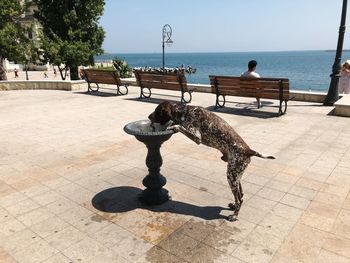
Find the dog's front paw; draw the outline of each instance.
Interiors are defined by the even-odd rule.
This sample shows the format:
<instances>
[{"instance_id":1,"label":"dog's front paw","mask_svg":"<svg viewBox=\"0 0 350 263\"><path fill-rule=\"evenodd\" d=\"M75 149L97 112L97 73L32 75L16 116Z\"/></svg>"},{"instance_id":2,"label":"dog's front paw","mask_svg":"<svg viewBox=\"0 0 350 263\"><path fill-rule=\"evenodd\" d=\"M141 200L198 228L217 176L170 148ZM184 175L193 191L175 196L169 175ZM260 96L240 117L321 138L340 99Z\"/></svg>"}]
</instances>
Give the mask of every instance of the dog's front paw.
<instances>
[{"instance_id":1,"label":"dog's front paw","mask_svg":"<svg viewBox=\"0 0 350 263\"><path fill-rule=\"evenodd\" d=\"M201 139L197 137L195 137L194 140L196 144L201 144Z\"/></svg>"},{"instance_id":2,"label":"dog's front paw","mask_svg":"<svg viewBox=\"0 0 350 263\"><path fill-rule=\"evenodd\" d=\"M178 132L179 132L180 128L179 129L179 125L173 125L168 127L167 126L166 130L171 130L175 132L175 133Z\"/></svg>"}]
</instances>

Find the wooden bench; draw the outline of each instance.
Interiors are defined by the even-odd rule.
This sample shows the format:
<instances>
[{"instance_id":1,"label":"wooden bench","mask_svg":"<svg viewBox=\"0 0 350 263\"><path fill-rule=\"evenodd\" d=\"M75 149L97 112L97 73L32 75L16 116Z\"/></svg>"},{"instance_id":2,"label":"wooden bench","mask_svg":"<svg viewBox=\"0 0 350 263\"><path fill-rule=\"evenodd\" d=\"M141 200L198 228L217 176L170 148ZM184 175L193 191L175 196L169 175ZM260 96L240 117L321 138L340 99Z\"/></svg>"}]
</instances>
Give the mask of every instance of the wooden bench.
<instances>
[{"instance_id":1,"label":"wooden bench","mask_svg":"<svg viewBox=\"0 0 350 263\"><path fill-rule=\"evenodd\" d=\"M128 92L128 84L122 84L121 80L117 71L105 70L88 69L84 69L83 72L83 76L86 81L87 81L88 85L88 91L91 91L96 92L100 89L99 84L107 84L116 85L117 87L117 95L126 95ZM125 88L125 91L121 91L120 87L122 86ZM92 84L96 84L96 88L92 86Z\"/></svg>"},{"instance_id":2,"label":"wooden bench","mask_svg":"<svg viewBox=\"0 0 350 263\"><path fill-rule=\"evenodd\" d=\"M209 76L210 81L211 85L211 92L216 94L216 99L215 108L224 107L226 101L225 96L235 96L271 99L280 100L278 114L279 116L286 113L287 107L287 103L289 99L289 80L284 78L246 78L242 77L220 76ZM222 97L222 102L220 102L220 97Z\"/></svg>"},{"instance_id":3,"label":"wooden bench","mask_svg":"<svg viewBox=\"0 0 350 263\"><path fill-rule=\"evenodd\" d=\"M179 72L175 73L152 71L153 72L135 70L134 71L138 86L140 86L140 99L145 98L151 98L151 89L176 90L181 92L181 102L190 103L192 99L192 94L193 90L189 90L187 87L187 83L186 78L184 74ZM184 95L188 94L188 96Z\"/></svg>"}]
</instances>

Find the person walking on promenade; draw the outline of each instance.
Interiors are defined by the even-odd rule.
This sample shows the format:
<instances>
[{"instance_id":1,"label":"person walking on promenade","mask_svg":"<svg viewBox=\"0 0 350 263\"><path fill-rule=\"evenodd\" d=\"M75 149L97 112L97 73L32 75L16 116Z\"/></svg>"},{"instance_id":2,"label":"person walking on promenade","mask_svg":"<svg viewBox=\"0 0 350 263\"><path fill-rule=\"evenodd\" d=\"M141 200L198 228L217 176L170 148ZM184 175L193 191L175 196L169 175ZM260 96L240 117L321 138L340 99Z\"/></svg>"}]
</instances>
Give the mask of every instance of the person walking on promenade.
<instances>
[{"instance_id":1,"label":"person walking on promenade","mask_svg":"<svg viewBox=\"0 0 350 263\"><path fill-rule=\"evenodd\" d=\"M47 72L45 70L44 74L44 78L48 78Z\"/></svg>"},{"instance_id":2,"label":"person walking on promenade","mask_svg":"<svg viewBox=\"0 0 350 263\"><path fill-rule=\"evenodd\" d=\"M250 60L248 63L248 70L240 75L242 76L240 77L255 78L260 78L260 76L259 74L255 72L257 65L257 61L255 60ZM260 103L260 98L256 98L258 106L258 107L263 106Z\"/></svg>"},{"instance_id":3,"label":"person walking on promenade","mask_svg":"<svg viewBox=\"0 0 350 263\"><path fill-rule=\"evenodd\" d=\"M15 78L18 78L19 77L17 68L14 69Z\"/></svg>"},{"instance_id":4,"label":"person walking on promenade","mask_svg":"<svg viewBox=\"0 0 350 263\"><path fill-rule=\"evenodd\" d=\"M57 74L57 72L55 68L53 68L54 78L56 78Z\"/></svg>"},{"instance_id":5,"label":"person walking on promenade","mask_svg":"<svg viewBox=\"0 0 350 263\"><path fill-rule=\"evenodd\" d=\"M79 71L79 75L80 79L84 80L85 78L85 74L83 69L80 69Z\"/></svg>"},{"instance_id":6,"label":"person walking on promenade","mask_svg":"<svg viewBox=\"0 0 350 263\"><path fill-rule=\"evenodd\" d=\"M344 62L342 66L341 73L340 71L341 76L339 81L340 93L349 94L350 94L350 60L348 60Z\"/></svg>"}]
</instances>

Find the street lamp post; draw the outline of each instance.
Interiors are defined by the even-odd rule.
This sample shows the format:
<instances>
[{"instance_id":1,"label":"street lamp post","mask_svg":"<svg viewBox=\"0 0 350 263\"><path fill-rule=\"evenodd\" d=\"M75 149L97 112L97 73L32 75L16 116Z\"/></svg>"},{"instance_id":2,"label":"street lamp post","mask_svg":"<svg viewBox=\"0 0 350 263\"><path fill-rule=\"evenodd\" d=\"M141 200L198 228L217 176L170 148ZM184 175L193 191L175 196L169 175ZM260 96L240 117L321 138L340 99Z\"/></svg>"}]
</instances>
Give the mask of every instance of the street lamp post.
<instances>
[{"instance_id":1,"label":"street lamp post","mask_svg":"<svg viewBox=\"0 0 350 263\"><path fill-rule=\"evenodd\" d=\"M339 91L338 87L341 69L341 58L342 54L343 44L345 29L346 14L347 8L347 0L343 0L341 19L341 23L340 23L338 39L335 61L332 68L332 72L330 76L331 80L328 92L324 102L325 107L326 106L332 106L339 98Z\"/></svg>"},{"instance_id":2,"label":"street lamp post","mask_svg":"<svg viewBox=\"0 0 350 263\"><path fill-rule=\"evenodd\" d=\"M173 42L171 38L172 34L172 29L170 25L168 24L167 24L163 26L162 35L162 68L164 73L165 65L165 43L170 46Z\"/></svg>"}]
</instances>

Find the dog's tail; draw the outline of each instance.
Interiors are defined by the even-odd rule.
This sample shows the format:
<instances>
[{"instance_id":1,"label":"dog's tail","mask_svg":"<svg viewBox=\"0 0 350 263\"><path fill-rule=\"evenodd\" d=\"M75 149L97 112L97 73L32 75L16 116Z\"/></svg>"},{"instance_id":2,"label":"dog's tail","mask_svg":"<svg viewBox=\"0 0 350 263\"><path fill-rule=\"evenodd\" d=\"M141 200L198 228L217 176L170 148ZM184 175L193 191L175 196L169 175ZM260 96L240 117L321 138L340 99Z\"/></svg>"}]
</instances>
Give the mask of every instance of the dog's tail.
<instances>
[{"instance_id":1,"label":"dog's tail","mask_svg":"<svg viewBox=\"0 0 350 263\"><path fill-rule=\"evenodd\" d=\"M277 159L273 156L265 156L258 152L251 150L251 156L255 156L260 158L269 159Z\"/></svg>"}]
</instances>

